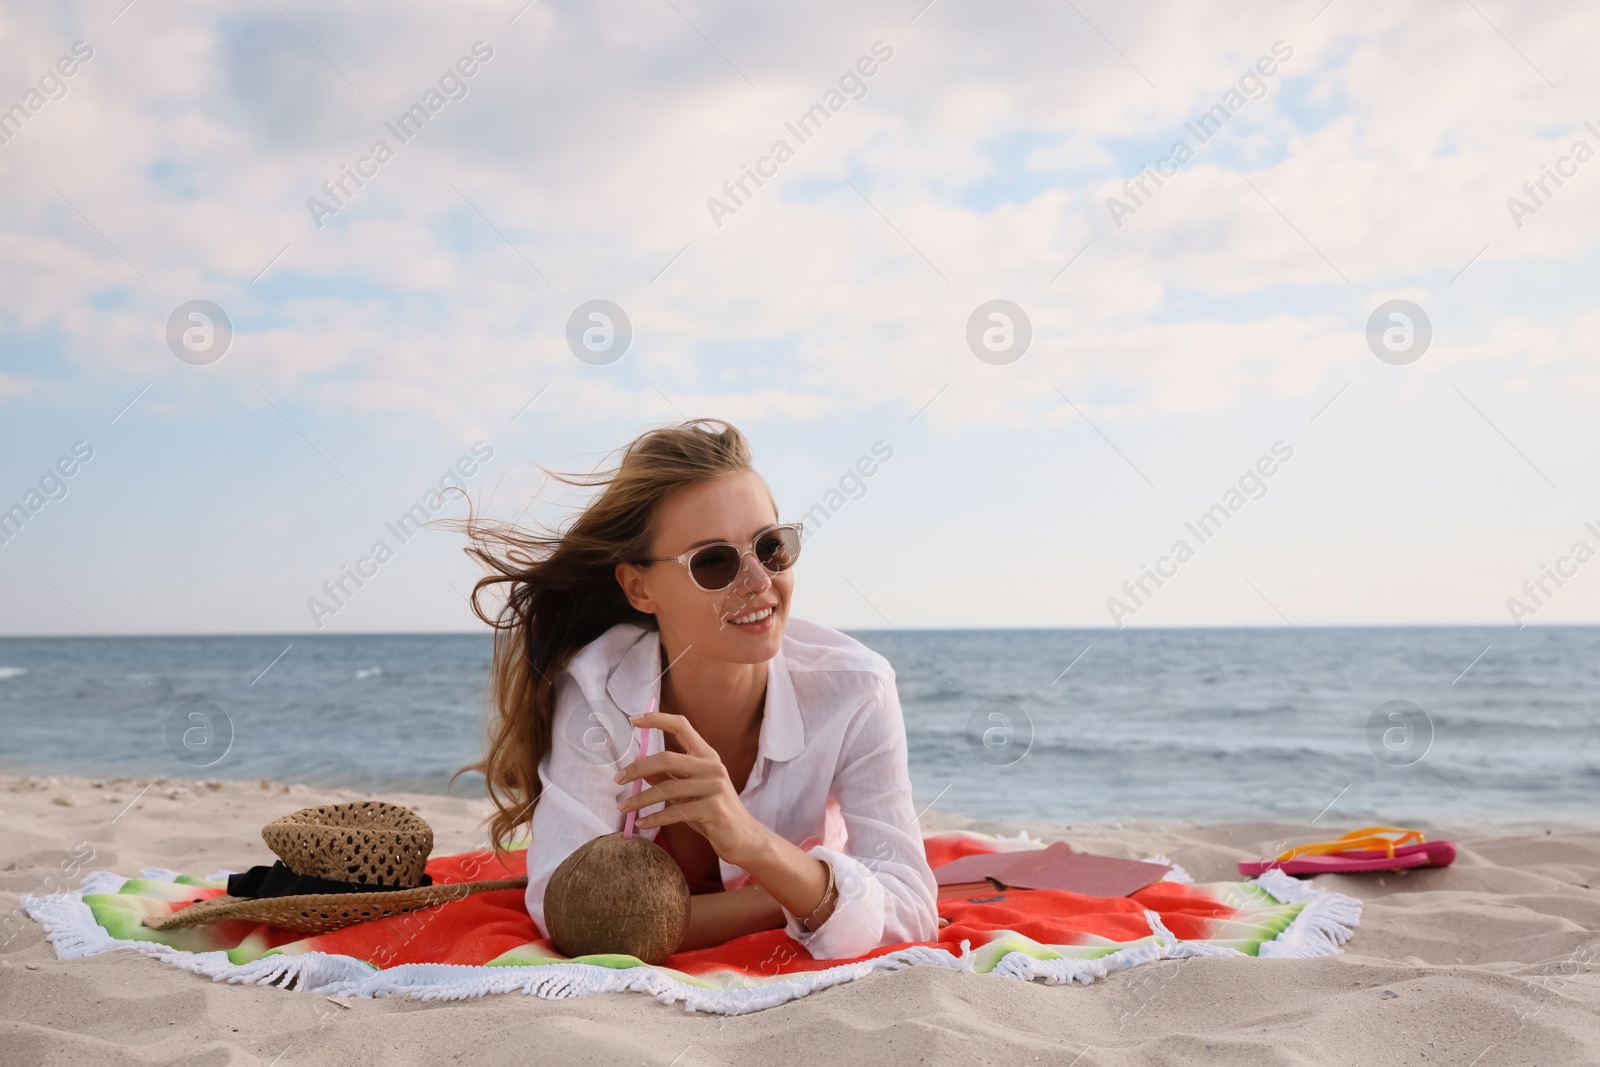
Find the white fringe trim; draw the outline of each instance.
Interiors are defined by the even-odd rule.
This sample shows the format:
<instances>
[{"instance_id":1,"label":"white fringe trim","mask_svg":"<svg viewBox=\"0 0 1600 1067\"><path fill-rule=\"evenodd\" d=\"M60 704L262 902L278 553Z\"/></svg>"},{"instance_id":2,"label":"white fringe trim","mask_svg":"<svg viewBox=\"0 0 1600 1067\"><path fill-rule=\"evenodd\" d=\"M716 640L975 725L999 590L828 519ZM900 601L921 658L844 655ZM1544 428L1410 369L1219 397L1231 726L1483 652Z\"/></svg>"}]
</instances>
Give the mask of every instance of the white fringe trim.
<instances>
[{"instance_id":1,"label":"white fringe trim","mask_svg":"<svg viewBox=\"0 0 1600 1067\"><path fill-rule=\"evenodd\" d=\"M1156 912L1146 911L1145 916L1155 936L1154 942L1120 950L1097 959L1039 959L1022 952L1010 952L992 969L991 974L1023 980L1042 980L1047 984L1069 984L1075 981L1086 985L1113 972L1168 958L1180 942L1164 925Z\"/></svg>"},{"instance_id":2,"label":"white fringe trim","mask_svg":"<svg viewBox=\"0 0 1600 1067\"><path fill-rule=\"evenodd\" d=\"M1147 858L1144 862L1160 864L1171 868L1160 881L1188 885L1194 884L1192 876L1182 867L1163 854L1158 854Z\"/></svg>"},{"instance_id":3,"label":"white fringe trim","mask_svg":"<svg viewBox=\"0 0 1600 1067\"><path fill-rule=\"evenodd\" d=\"M685 982L664 971L642 966L623 970L568 962L531 966L490 967L441 964L409 964L381 970L353 957L319 953L270 956L244 964L232 964L224 951L193 953L150 942L116 939L96 922L82 895L119 891L126 879L106 871L86 873L81 892L22 898L22 906L43 928L59 959L72 959L127 948L188 971L233 984L269 985L332 996L378 997L403 996L420 1000L457 1000L515 991L551 1000L627 991L646 993L666 1004L683 1003L685 1010L737 1015L766 1009L877 971L927 965L971 973L976 961L969 942L962 942L960 955L941 948L920 946L751 987L711 989ZM1289 927L1273 941L1262 944L1258 956L1265 958L1304 958L1338 954L1360 920L1361 901L1314 887L1271 869L1253 882L1280 901L1307 904ZM1155 911L1145 912L1155 939L1094 959L1038 959L1019 951L1006 954L990 973L1007 978L1051 984L1090 983L1109 974L1160 960L1242 954L1232 948L1175 938ZM150 867L140 877L158 880L172 872Z\"/></svg>"},{"instance_id":4,"label":"white fringe trim","mask_svg":"<svg viewBox=\"0 0 1600 1067\"><path fill-rule=\"evenodd\" d=\"M1264 958L1307 958L1341 954L1343 945L1353 936L1353 928L1359 924L1362 912L1362 902L1356 898L1322 889L1290 876L1273 867L1251 882L1284 903L1306 903L1305 907L1287 929L1275 939L1260 946L1258 956Z\"/></svg>"}]
</instances>

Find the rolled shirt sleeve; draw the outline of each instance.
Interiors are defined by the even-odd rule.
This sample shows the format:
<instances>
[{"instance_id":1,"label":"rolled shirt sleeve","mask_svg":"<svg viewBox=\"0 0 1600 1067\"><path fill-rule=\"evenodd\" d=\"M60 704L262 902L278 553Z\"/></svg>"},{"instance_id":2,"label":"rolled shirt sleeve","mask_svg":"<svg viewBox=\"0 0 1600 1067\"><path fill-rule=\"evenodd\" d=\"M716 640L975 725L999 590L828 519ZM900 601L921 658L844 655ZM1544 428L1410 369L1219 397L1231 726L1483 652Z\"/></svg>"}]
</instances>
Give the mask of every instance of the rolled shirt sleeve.
<instances>
[{"instance_id":1,"label":"rolled shirt sleeve","mask_svg":"<svg viewBox=\"0 0 1600 1067\"><path fill-rule=\"evenodd\" d=\"M843 822L847 843L844 850L818 845L807 853L832 865L838 898L832 914L817 930L808 932L797 917L787 913L786 931L816 959L854 958L882 945L933 940L937 932L936 887L928 867L910 789L902 714L892 676L880 681L875 697L859 710L846 735L832 789Z\"/></svg>"},{"instance_id":2,"label":"rolled shirt sleeve","mask_svg":"<svg viewBox=\"0 0 1600 1067\"><path fill-rule=\"evenodd\" d=\"M590 702L570 677L558 678L551 748L538 767L542 791L532 818L526 898L527 909L542 933L549 935L544 920L543 897L553 872L569 855L590 840L621 830L624 816L615 809L622 789L612 777L638 753L624 716L601 698ZM662 748L658 730L650 730L652 752ZM639 835L654 840L657 829L639 829ZM658 812L662 805L652 805L640 814Z\"/></svg>"}]
</instances>

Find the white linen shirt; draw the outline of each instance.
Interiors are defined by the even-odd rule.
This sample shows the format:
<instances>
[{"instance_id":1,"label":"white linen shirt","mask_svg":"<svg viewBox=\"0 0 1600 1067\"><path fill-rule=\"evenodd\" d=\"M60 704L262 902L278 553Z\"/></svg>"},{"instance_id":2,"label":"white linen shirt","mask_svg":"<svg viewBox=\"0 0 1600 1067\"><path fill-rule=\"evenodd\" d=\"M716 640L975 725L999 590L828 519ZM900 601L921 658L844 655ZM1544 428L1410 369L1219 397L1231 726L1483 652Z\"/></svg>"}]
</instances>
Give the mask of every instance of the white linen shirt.
<instances>
[{"instance_id":1,"label":"white linen shirt","mask_svg":"<svg viewBox=\"0 0 1600 1067\"><path fill-rule=\"evenodd\" d=\"M757 758L740 798L751 815L778 835L832 866L839 897L832 915L817 931L808 931L786 910L786 932L818 959L850 958L885 944L933 940L937 931L935 883L925 857L908 774L906 736L892 669L884 659L855 640L825 627L791 618L778 654L770 661ZM656 630L620 623L580 650L556 679L551 748L538 765L542 793L532 816L526 901L529 913L544 932L543 894L554 869L587 840L623 829L624 816L615 806L628 787L616 786L612 776L638 756L635 734L624 717L645 713L654 697L659 708L659 639ZM744 870L721 860L722 885L729 890L753 884ZM650 730L649 752L663 749L660 731ZM653 841L657 828L637 831Z\"/></svg>"}]
</instances>

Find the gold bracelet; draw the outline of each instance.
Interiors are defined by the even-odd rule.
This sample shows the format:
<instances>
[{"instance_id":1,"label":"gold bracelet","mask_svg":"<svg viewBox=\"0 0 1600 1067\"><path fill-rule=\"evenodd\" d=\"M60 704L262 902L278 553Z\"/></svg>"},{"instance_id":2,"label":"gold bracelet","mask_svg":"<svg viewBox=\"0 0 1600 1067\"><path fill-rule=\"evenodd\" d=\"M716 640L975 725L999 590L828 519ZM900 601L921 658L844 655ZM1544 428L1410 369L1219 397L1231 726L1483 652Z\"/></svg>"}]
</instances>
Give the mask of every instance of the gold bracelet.
<instances>
[{"instance_id":1,"label":"gold bracelet","mask_svg":"<svg viewBox=\"0 0 1600 1067\"><path fill-rule=\"evenodd\" d=\"M813 932L821 925L820 921L813 925L813 921L818 913L836 899L836 886L833 866L825 861L818 861L823 863L827 871L827 884L822 898L810 914L799 920L808 932Z\"/></svg>"}]
</instances>

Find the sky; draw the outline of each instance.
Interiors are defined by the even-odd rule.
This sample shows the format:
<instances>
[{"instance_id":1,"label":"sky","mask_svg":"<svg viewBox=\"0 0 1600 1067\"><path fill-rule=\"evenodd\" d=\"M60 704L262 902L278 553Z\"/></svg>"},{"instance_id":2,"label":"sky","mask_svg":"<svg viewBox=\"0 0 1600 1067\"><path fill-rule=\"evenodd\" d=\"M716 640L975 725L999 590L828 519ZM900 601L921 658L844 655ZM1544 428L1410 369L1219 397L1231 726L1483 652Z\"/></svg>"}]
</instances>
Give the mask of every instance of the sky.
<instances>
[{"instance_id":1,"label":"sky","mask_svg":"<svg viewBox=\"0 0 1600 1067\"><path fill-rule=\"evenodd\" d=\"M1600 30L1600 9L1582 5L1169 2L717 4L687 0L211 4L100 0L0 8L0 326L0 634L446 631L477 628L464 599L476 573L457 530L394 526L415 505L435 520L463 517L463 501L429 495L457 477L482 515L556 523L582 500L552 489L541 471L589 471L643 429L690 417L724 417L747 432L785 518L809 523L794 612L837 628L1561 624L1600 618L1597 309L1600 255L1600 77L1585 52ZM368 575L329 598L347 567Z\"/></svg>"}]
</instances>

